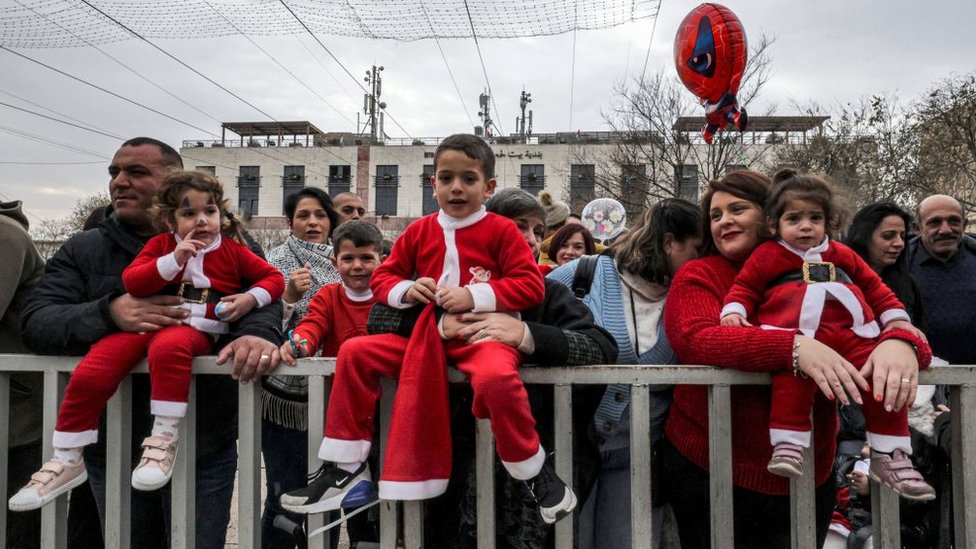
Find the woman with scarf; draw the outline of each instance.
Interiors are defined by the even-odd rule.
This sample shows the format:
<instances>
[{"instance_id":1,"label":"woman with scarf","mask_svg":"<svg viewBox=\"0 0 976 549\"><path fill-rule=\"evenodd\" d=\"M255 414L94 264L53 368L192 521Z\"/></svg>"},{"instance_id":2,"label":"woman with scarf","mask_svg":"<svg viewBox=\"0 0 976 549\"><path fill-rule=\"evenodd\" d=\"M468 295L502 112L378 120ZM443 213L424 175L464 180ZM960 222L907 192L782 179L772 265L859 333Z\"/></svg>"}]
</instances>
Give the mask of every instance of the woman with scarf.
<instances>
[{"instance_id":1,"label":"woman with scarf","mask_svg":"<svg viewBox=\"0 0 976 549\"><path fill-rule=\"evenodd\" d=\"M266 470L267 495L262 521L262 548L294 548L295 542L291 535L272 527L276 515L284 514L298 524L304 517L293 516L281 509L278 502L281 494L307 485L307 378L300 376L273 375L262 378L262 449ZM291 233L284 243L268 252L267 259L288 281L282 299L284 312L282 327L286 333L305 316L310 300L322 286L341 281L330 259L333 251L328 241L339 219L328 194L320 188L307 187L285 198L284 207Z\"/></svg>"}]
</instances>

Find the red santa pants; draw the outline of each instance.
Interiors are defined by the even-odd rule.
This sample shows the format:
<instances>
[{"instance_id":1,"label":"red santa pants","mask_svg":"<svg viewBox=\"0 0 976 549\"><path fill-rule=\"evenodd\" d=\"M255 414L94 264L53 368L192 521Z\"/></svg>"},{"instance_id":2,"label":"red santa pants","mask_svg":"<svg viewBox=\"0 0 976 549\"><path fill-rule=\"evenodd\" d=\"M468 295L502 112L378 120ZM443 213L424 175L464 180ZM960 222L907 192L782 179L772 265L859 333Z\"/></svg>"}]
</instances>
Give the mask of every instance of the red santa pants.
<instances>
[{"instance_id":1,"label":"red santa pants","mask_svg":"<svg viewBox=\"0 0 976 549\"><path fill-rule=\"evenodd\" d=\"M193 357L211 352L213 340L210 335L189 326L172 326L145 333L121 332L110 334L94 344L72 373L59 411L54 439L54 447L78 447L93 443L97 440L97 432L100 415L121 381L143 358L147 359L150 373L152 414L182 417L185 413L189 390Z\"/></svg>"},{"instance_id":2,"label":"red santa pants","mask_svg":"<svg viewBox=\"0 0 976 549\"><path fill-rule=\"evenodd\" d=\"M541 449L526 391L517 370L521 363L521 355L515 348L495 342L472 344L453 341L445 343L445 353L449 361L468 377L474 393L472 411L475 417L490 420L498 454L515 478L530 478L537 475L543 461L539 458ZM376 403L381 393L380 378L398 378L408 342L406 338L394 334L354 337L343 344L337 357L336 372L326 415L325 437L318 457L335 462L365 462L372 441ZM391 434L391 444L387 451L383 479L404 480L410 477L410 472L390 471L390 453L406 452L418 457L422 466L430 448L394 448ZM450 465L449 447L447 456L430 456L432 467L446 459L448 477ZM447 395L432 395L423 397L447 399ZM439 478L445 471L434 471L435 478Z\"/></svg>"},{"instance_id":3,"label":"red santa pants","mask_svg":"<svg viewBox=\"0 0 976 549\"><path fill-rule=\"evenodd\" d=\"M812 380L795 375L790 371L771 375L772 393L770 420L771 443L775 444L782 441L797 443L808 447L811 428L810 415L815 397L820 390ZM873 391L861 391L868 441L873 449L889 452L897 448L911 454L907 416L908 405L897 412L884 410L884 404L875 400ZM862 367L878 343L876 339L867 339L856 335L850 328L849 314L834 303L828 303L816 334L816 339L836 351L858 369Z\"/></svg>"}]
</instances>

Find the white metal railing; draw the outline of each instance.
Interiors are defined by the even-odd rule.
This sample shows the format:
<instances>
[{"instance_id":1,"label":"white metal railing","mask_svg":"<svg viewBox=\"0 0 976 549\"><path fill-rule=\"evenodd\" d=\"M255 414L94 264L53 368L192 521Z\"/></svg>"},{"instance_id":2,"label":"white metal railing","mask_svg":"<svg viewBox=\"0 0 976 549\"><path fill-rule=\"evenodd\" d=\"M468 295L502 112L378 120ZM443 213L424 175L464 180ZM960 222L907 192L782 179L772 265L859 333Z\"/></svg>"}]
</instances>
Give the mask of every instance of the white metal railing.
<instances>
[{"instance_id":1,"label":"white metal railing","mask_svg":"<svg viewBox=\"0 0 976 549\"><path fill-rule=\"evenodd\" d=\"M572 385L619 383L632 385L631 418L631 466L633 548L651 548L650 436L646 424L650 408L650 384L691 384L708 386L712 548L733 547L730 388L734 385L768 384L768 375L701 366L609 366L522 368L521 377L528 384L548 384L554 387L555 467L561 478L572 479ZM951 386L952 430L952 472L956 547L976 547L976 366L935 366L921 373L920 382ZM106 547L129 548L129 511L131 379L127 378L109 403L107 425L106 518L105 533ZM239 385L239 473L238 547L260 547L261 488L260 483L260 384ZM24 355L0 355L0 494L6 493L11 372L44 372L44 456L52 453L50 438L63 388L79 358ZM172 547L194 547L194 460L186 458L195 454L195 380L191 387L189 412L181 436L181 447L172 482ZM335 359L302 359L296 368L283 367L277 371L309 378L309 472L316 470L321 463L316 459ZM494 451L489 424L484 419L478 423L476 445L478 533L479 547L494 547ZM791 481L791 506L794 549L814 549L814 475ZM898 495L874 485L872 491L876 548L900 548ZM42 510L42 548L61 548L66 546L67 501L64 496ZM406 548L423 547L423 508L420 502L402 502L402 541ZM394 502L380 503L381 548L397 547L398 515ZM386 443L385 429L391 412L394 383L386 380L381 405L381 453ZM216 366L213 357L196 358L193 369L194 375L227 375L229 368ZM573 547L572 520L563 520L555 525L556 548ZM4 505L0 512L0 547L6 546L5 523L12 518ZM309 517L308 531L323 525L322 515ZM328 536L317 536L309 547L328 547ZM463 376L452 369L451 382L463 382ZM813 453L808 449L806 459L813 464ZM144 363L134 371L146 373Z\"/></svg>"}]
</instances>

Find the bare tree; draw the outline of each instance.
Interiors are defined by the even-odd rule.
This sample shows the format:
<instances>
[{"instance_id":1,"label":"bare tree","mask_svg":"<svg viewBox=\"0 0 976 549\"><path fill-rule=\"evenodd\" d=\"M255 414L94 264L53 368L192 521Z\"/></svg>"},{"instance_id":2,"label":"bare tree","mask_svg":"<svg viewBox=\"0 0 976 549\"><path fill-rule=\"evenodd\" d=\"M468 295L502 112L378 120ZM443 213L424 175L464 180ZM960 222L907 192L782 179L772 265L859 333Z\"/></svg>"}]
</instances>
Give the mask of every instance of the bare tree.
<instances>
[{"instance_id":1,"label":"bare tree","mask_svg":"<svg viewBox=\"0 0 976 549\"><path fill-rule=\"evenodd\" d=\"M773 157L774 167L792 167L802 171L828 175L848 200L853 210L870 203L884 200L895 201L905 205L914 204L920 191L915 181L918 167L918 135L915 130L912 111L901 104L896 95L875 95L835 107L830 119L821 126L814 135L802 143L787 143L777 148ZM825 114L825 109L816 103L805 107L796 107L803 115L816 116Z\"/></svg>"},{"instance_id":2,"label":"bare tree","mask_svg":"<svg viewBox=\"0 0 976 549\"><path fill-rule=\"evenodd\" d=\"M660 70L654 73L616 86L614 93L615 99L603 118L611 129L612 147L590 147L585 143L574 145L571 155L577 164L594 164L594 186L597 195L616 198L624 205L630 217L639 214L646 206L666 197L681 196L680 175L684 166L693 165L697 167L697 185L700 186L735 165L751 165L765 154L766 144L748 144L739 133L725 132L719 135L711 146L700 144L698 136L674 127L680 117L701 116L701 107L670 70ZM769 78L771 61L770 48L774 39L762 34L752 47L739 94L740 104L745 106L751 103Z\"/></svg>"},{"instance_id":3,"label":"bare tree","mask_svg":"<svg viewBox=\"0 0 976 549\"><path fill-rule=\"evenodd\" d=\"M928 191L947 194L957 197L969 212L976 211L976 75L971 74L953 75L937 83L916 105L916 129L919 141L918 184Z\"/></svg>"},{"instance_id":4,"label":"bare tree","mask_svg":"<svg viewBox=\"0 0 976 549\"><path fill-rule=\"evenodd\" d=\"M36 228L32 228L31 233L36 241L60 242L65 240L76 233L81 232L89 216L97 209L107 207L110 203L110 198L107 193L99 192L81 198L76 201L70 214L64 217L55 219L44 219Z\"/></svg>"}]
</instances>

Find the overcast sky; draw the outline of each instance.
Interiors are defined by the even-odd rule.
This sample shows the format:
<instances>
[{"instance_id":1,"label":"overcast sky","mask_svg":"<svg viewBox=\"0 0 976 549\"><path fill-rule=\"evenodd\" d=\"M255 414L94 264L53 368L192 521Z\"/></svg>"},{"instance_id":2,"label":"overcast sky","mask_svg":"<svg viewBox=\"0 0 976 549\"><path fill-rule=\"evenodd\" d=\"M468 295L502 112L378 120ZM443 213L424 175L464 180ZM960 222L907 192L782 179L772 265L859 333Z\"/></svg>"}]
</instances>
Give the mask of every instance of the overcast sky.
<instances>
[{"instance_id":1,"label":"overcast sky","mask_svg":"<svg viewBox=\"0 0 976 549\"><path fill-rule=\"evenodd\" d=\"M795 114L792 102L830 105L881 92L896 92L905 101L914 99L942 77L976 70L971 38L976 2L966 0L926 3L907 0L750 0L725 2L741 18L748 36L774 35L772 78L757 100L756 111L772 106L776 114ZM208 131L194 129L118 100L0 50L0 102L40 111L16 96L119 136L151 135L179 147L182 141L212 139L221 132L219 122L268 120L264 116L140 41L132 40L100 47L200 110L195 110L133 75L91 48L25 49L21 52ZM600 113L610 105L615 83L640 76L655 21L648 18L604 31L581 31L576 35L575 84L572 80L573 35L480 41L502 130L513 133L521 89L532 92L535 133L606 129ZM327 105L242 37L157 42L160 46L278 120L308 120L324 131L355 131L356 114L363 106L362 90L308 35L253 39L332 105ZM408 43L319 36L335 55L357 77L374 64L384 66L382 99L406 133L388 119L386 129L389 136L431 137L472 130L469 117L477 122L478 96L486 86L473 40L440 40L466 106L465 111L434 39ZM0 200L23 199L32 221L66 215L78 198L107 189L106 166L121 140L78 130L0 106ZM677 24L699 1L663 0L648 58L648 73L663 68L673 72L672 46ZM6 133L10 129L40 135L102 156L61 149ZM95 163L64 165L22 165L13 163Z\"/></svg>"}]
</instances>

